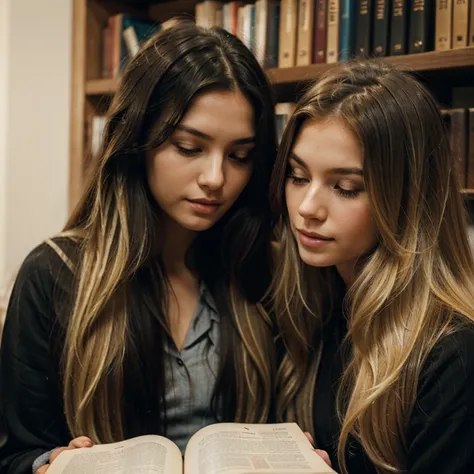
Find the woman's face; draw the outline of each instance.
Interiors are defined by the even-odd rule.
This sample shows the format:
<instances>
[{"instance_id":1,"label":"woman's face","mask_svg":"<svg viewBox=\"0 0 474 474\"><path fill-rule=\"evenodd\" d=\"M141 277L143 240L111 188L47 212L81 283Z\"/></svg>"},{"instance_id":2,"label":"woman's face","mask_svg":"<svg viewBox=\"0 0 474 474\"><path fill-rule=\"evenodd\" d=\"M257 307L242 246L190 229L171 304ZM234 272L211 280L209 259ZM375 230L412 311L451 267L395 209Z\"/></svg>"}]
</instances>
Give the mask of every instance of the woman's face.
<instances>
[{"instance_id":1,"label":"woman's face","mask_svg":"<svg viewBox=\"0 0 474 474\"><path fill-rule=\"evenodd\" d=\"M308 265L319 267L336 266L343 279L348 283L354 279L354 268L358 259L372 250L377 241L377 232L368 195L365 190L363 168L363 152L358 140L342 121L334 119L327 121L308 120L303 124L289 158L289 172L285 188L286 200L291 228L297 243L301 259Z\"/></svg>"},{"instance_id":2,"label":"woman's face","mask_svg":"<svg viewBox=\"0 0 474 474\"><path fill-rule=\"evenodd\" d=\"M210 91L200 94L195 98L186 114L169 139L147 155L147 177L150 190L158 205L167 217L186 230L195 231L203 231L213 226L233 205L249 182L253 168L251 152L255 145L254 111L251 105L241 92Z\"/></svg>"}]
</instances>

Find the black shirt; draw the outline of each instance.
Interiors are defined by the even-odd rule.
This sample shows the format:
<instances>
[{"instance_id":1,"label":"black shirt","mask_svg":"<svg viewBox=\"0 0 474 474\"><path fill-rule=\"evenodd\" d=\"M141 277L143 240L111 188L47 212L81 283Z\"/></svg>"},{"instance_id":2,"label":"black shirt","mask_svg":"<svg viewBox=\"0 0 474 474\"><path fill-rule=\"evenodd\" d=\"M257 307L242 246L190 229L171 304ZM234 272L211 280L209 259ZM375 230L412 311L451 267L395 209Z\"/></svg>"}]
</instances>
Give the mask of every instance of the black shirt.
<instances>
[{"instance_id":1,"label":"black shirt","mask_svg":"<svg viewBox=\"0 0 474 474\"><path fill-rule=\"evenodd\" d=\"M421 373L418 385L417 396L406 435L408 450L408 474L474 474L474 328L467 325L457 332L446 336L440 341L428 358ZM333 464L333 468L338 472L337 453L338 436L341 426L338 420L335 403L339 381L348 355L348 350L341 350L341 344L347 333L346 319L340 311L333 316L323 331L324 342L314 397L314 430L317 447L327 451ZM376 469L359 444L352 440L346 454L346 461L349 474L376 473Z\"/></svg>"}]
</instances>

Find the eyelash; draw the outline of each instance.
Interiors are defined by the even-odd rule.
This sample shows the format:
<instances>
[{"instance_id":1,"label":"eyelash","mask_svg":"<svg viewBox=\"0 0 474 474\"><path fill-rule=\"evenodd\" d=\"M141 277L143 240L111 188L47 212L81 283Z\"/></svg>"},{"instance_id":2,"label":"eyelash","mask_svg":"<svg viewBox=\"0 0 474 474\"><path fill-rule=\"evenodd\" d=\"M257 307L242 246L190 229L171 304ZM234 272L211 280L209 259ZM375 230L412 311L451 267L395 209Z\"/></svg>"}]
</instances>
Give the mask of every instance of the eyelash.
<instances>
[{"instance_id":1,"label":"eyelash","mask_svg":"<svg viewBox=\"0 0 474 474\"><path fill-rule=\"evenodd\" d=\"M347 190L342 188L337 185L334 188L338 194L345 198L349 198L348 199L357 197L360 193L360 190ZM295 185L301 185L306 184L308 180L305 178L298 177L290 173L287 177L293 181L291 182Z\"/></svg>"},{"instance_id":2,"label":"eyelash","mask_svg":"<svg viewBox=\"0 0 474 474\"><path fill-rule=\"evenodd\" d=\"M176 149L177 149L180 154L186 157L192 157L197 155L202 151L200 148L190 149L185 148L175 144ZM235 155L236 154L232 154L228 156L233 160L240 164L245 164L248 162L249 158L248 156L244 158L241 158Z\"/></svg>"},{"instance_id":3,"label":"eyelash","mask_svg":"<svg viewBox=\"0 0 474 474\"><path fill-rule=\"evenodd\" d=\"M345 198L354 198L358 196L360 192L359 190L346 190L339 187L335 188L340 195Z\"/></svg>"},{"instance_id":4,"label":"eyelash","mask_svg":"<svg viewBox=\"0 0 474 474\"><path fill-rule=\"evenodd\" d=\"M298 185L305 184L307 181L307 179L305 178L298 177L294 175L290 174L287 176L292 180L293 184Z\"/></svg>"}]
</instances>

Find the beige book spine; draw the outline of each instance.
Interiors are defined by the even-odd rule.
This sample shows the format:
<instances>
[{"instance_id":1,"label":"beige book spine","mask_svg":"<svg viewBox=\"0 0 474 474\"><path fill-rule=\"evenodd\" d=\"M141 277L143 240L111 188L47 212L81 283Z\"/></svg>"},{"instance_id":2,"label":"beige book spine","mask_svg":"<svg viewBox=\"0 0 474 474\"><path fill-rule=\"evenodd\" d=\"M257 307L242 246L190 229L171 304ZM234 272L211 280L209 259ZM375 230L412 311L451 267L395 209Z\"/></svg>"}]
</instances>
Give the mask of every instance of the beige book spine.
<instances>
[{"instance_id":1,"label":"beige book spine","mask_svg":"<svg viewBox=\"0 0 474 474\"><path fill-rule=\"evenodd\" d=\"M255 43L255 54L260 64L264 67L267 54L268 46L268 34L269 12L269 0L257 0L255 4L256 12L256 20Z\"/></svg>"},{"instance_id":2,"label":"beige book spine","mask_svg":"<svg viewBox=\"0 0 474 474\"><path fill-rule=\"evenodd\" d=\"M298 0L282 0L281 5L279 41L279 59L278 63L279 67L290 67L295 66L296 62L297 21L297 12Z\"/></svg>"},{"instance_id":3,"label":"beige book spine","mask_svg":"<svg viewBox=\"0 0 474 474\"><path fill-rule=\"evenodd\" d=\"M340 23L339 19L340 13L340 0L328 0L328 11L327 34L327 47L326 62L329 64L338 62L339 50L339 29Z\"/></svg>"},{"instance_id":4,"label":"beige book spine","mask_svg":"<svg viewBox=\"0 0 474 474\"><path fill-rule=\"evenodd\" d=\"M435 51L443 51L451 49L452 39L452 14L453 0L437 0L436 3L435 26Z\"/></svg>"},{"instance_id":5,"label":"beige book spine","mask_svg":"<svg viewBox=\"0 0 474 474\"><path fill-rule=\"evenodd\" d=\"M298 6L299 18L298 25L297 48L296 64L300 66L308 65L312 63L314 36L314 16L315 0L298 0Z\"/></svg>"},{"instance_id":6,"label":"beige book spine","mask_svg":"<svg viewBox=\"0 0 474 474\"><path fill-rule=\"evenodd\" d=\"M474 46L474 0L470 0L469 10L470 10L469 31L469 46Z\"/></svg>"},{"instance_id":7,"label":"beige book spine","mask_svg":"<svg viewBox=\"0 0 474 474\"><path fill-rule=\"evenodd\" d=\"M453 49L466 47L468 43L468 35L469 13L469 0L455 0L453 7L452 37L452 47Z\"/></svg>"}]
</instances>

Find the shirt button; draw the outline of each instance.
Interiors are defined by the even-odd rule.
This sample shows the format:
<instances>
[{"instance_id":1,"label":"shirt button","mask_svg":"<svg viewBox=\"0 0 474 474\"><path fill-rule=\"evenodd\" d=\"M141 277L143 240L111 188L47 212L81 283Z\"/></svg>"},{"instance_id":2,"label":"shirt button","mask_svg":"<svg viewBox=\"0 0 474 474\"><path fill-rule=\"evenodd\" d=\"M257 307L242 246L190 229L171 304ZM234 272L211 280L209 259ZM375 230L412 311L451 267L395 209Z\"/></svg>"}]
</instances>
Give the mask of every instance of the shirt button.
<instances>
[{"instance_id":1,"label":"shirt button","mask_svg":"<svg viewBox=\"0 0 474 474\"><path fill-rule=\"evenodd\" d=\"M177 361L178 365L183 366L184 366L184 363L182 359L177 359Z\"/></svg>"}]
</instances>

